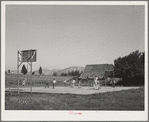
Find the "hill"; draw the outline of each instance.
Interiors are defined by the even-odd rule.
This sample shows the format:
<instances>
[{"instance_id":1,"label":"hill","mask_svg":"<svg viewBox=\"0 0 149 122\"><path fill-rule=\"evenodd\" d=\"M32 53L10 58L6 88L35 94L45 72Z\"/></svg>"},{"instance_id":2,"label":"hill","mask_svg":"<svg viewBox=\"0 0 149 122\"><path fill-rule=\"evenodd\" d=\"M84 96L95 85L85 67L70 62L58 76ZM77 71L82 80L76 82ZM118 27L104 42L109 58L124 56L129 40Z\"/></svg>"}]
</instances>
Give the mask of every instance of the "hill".
<instances>
[{"instance_id":1,"label":"hill","mask_svg":"<svg viewBox=\"0 0 149 122\"><path fill-rule=\"evenodd\" d=\"M61 75L61 73L68 73L69 72L78 70L79 72L83 72L84 71L84 67L79 67L75 66L73 67L69 67L65 69L60 70L62 69L54 69L50 70L48 69L43 69L43 74L46 75L53 75L54 71L55 72L59 75ZM39 70L36 70L34 71L36 75L39 75Z\"/></svg>"},{"instance_id":2,"label":"hill","mask_svg":"<svg viewBox=\"0 0 149 122\"><path fill-rule=\"evenodd\" d=\"M78 70L80 73L84 71L84 67L83 67L73 66L75 67L70 67L63 69L54 69L50 70L46 68L42 69L42 73L45 75L54 75L52 74L56 72L58 75L61 75L61 73L66 73ZM35 70L32 72L35 72L35 75L39 75L39 70ZM13 74L17 74L17 70L14 70L10 72ZM18 72L21 73L21 71ZM29 74L31 73L29 72L28 72Z\"/></svg>"},{"instance_id":3,"label":"hill","mask_svg":"<svg viewBox=\"0 0 149 122\"><path fill-rule=\"evenodd\" d=\"M45 75L52 75L54 71L55 72L59 71L59 69L55 69L51 70L44 68L43 70L42 68L42 73ZM39 70L36 70L34 71L36 75L39 75Z\"/></svg>"},{"instance_id":4,"label":"hill","mask_svg":"<svg viewBox=\"0 0 149 122\"><path fill-rule=\"evenodd\" d=\"M59 76L60 75L62 74L60 73L68 73L69 72L78 70L80 73L84 71L84 67L79 67L75 66L73 67L69 67L65 69L63 69L57 72Z\"/></svg>"}]
</instances>

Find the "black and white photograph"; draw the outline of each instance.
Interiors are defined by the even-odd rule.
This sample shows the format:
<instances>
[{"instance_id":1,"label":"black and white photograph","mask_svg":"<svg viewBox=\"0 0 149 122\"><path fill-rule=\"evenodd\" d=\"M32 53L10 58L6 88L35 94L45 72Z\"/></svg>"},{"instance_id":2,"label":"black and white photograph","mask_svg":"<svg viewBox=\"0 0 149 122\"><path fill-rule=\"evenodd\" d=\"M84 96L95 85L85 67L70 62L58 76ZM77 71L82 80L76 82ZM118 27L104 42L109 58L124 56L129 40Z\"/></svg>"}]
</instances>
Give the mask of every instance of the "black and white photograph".
<instances>
[{"instance_id":1,"label":"black and white photograph","mask_svg":"<svg viewBox=\"0 0 149 122\"><path fill-rule=\"evenodd\" d=\"M122 1L124 2L117 1L113 2L101 1L81 1L27 1L1 1L1 36L2 34L1 43L1 104L2 120L13 121L50 121L65 120L114 121L128 121L142 121L148 119L148 44L147 31L148 13L148 1Z\"/></svg>"}]
</instances>

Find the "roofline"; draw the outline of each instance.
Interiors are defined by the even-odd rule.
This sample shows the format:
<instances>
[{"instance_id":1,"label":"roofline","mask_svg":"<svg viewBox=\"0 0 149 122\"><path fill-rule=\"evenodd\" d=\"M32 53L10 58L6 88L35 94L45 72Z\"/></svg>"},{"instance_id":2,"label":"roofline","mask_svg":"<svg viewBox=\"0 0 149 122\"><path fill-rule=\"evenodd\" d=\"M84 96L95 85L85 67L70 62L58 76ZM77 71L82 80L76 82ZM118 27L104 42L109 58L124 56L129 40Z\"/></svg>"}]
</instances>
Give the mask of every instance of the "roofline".
<instances>
[{"instance_id":1,"label":"roofline","mask_svg":"<svg viewBox=\"0 0 149 122\"><path fill-rule=\"evenodd\" d=\"M115 66L112 64L87 64L89 65L85 65L88 66L99 65L111 65Z\"/></svg>"}]
</instances>

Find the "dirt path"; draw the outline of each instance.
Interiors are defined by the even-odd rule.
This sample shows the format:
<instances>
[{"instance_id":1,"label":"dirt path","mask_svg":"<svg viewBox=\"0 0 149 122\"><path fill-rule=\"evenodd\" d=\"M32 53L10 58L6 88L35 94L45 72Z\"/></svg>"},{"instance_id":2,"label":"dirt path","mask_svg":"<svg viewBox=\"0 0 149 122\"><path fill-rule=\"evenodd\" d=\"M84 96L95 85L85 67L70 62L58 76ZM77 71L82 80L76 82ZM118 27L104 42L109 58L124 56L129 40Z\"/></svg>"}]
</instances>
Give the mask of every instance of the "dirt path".
<instances>
[{"instance_id":1,"label":"dirt path","mask_svg":"<svg viewBox=\"0 0 149 122\"><path fill-rule=\"evenodd\" d=\"M78 89L78 87L73 88L69 87L55 87L55 89L50 88L46 88L46 89L42 87L33 87L32 90L33 93L59 93L68 94L66 93L75 94L80 94L85 95L94 94L107 92L118 91L123 90L136 89L141 87L114 87L116 88L110 87L102 87L101 89L97 90L96 90L92 87L83 87ZM23 87L25 88L20 88L20 92L30 92L30 87ZM16 92L17 88L14 88L10 90L14 90L15 90ZM5 90L8 91L11 89L6 88Z\"/></svg>"}]
</instances>

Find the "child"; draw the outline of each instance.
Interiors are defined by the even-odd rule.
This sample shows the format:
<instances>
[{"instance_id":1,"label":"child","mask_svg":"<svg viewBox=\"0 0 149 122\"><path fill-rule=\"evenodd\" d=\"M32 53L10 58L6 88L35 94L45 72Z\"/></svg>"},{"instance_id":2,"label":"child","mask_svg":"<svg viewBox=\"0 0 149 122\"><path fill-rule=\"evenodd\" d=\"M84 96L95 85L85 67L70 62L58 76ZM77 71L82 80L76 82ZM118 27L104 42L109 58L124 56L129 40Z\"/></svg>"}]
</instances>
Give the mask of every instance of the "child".
<instances>
[{"instance_id":1,"label":"child","mask_svg":"<svg viewBox=\"0 0 149 122\"><path fill-rule=\"evenodd\" d=\"M66 80L64 80L64 84L66 88Z\"/></svg>"},{"instance_id":2,"label":"child","mask_svg":"<svg viewBox=\"0 0 149 122\"><path fill-rule=\"evenodd\" d=\"M114 88L115 86L115 82L116 84L115 80L113 80L112 85Z\"/></svg>"},{"instance_id":3,"label":"child","mask_svg":"<svg viewBox=\"0 0 149 122\"><path fill-rule=\"evenodd\" d=\"M46 87L49 88L49 79L46 83L45 87L46 89Z\"/></svg>"},{"instance_id":4,"label":"child","mask_svg":"<svg viewBox=\"0 0 149 122\"><path fill-rule=\"evenodd\" d=\"M26 86L25 85L25 81L26 83L27 79L23 79L22 83L22 87Z\"/></svg>"},{"instance_id":5,"label":"child","mask_svg":"<svg viewBox=\"0 0 149 122\"><path fill-rule=\"evenodd\" d=\"M98 90L101 88L101 85L99 80L97 80Z\"/></svg>"},{"instance_id":6,"label":"child","mask_svg":"<svg viewBox=\"0 0 149 122\"><path fill-rule=\"evenodd\" d=\"M53 81L53 88L54 90L54 86L56 82L55 78Z\"/></svg>"},{"instance_id":7,"label":"child","mask_svg":"<svg viewBox=\"0 0 149 122\"><path fill-rule=\"evenodd\" d=\"M98 86L97 82L98 78L99 77L95 76L94 80L95 86L94 84L95 89L99 89L97 88Z\"/></svg>"},{"instance_id":8,"label":"child","mask_svg":"<svg viewBox=\"0 0 149 122\"><path fill-rule=\"evenodd\" d=\"M78 84L78 88L81 88L81 81L79 79Z\"/></svg>"},{"instance_id":9,"label":"child","mask_svg":"<svg viewBox=\"0 0 149 122\"><path fill-rule=\"evenodd\" d=\"M74 89L75 79L73 79L72 84L72 89L73 87Z\"/></svg>"}]
</instances>

